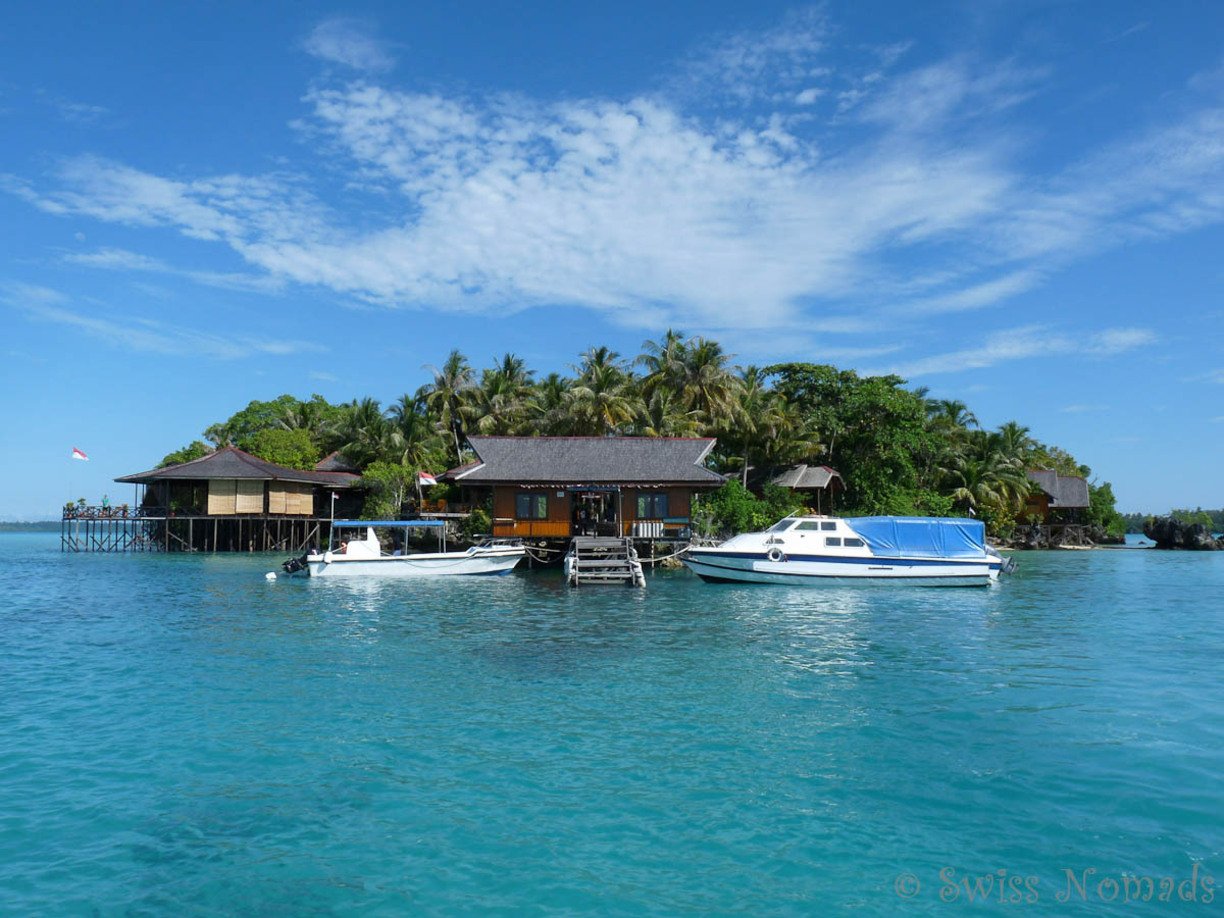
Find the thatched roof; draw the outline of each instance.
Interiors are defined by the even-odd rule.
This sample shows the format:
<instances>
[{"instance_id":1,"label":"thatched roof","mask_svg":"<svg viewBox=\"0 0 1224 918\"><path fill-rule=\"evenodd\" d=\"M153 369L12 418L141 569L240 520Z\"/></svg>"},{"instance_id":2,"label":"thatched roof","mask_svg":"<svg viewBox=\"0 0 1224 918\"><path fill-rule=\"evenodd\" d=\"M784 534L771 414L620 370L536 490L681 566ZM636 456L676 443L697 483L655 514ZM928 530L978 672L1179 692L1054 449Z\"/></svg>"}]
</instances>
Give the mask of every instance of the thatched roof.
<instances>
[{"instance_id":1,"label":"thatched roof","mask_svg":"<svg viewBox=\"0 0 1224 918\"><path fill-rule=\"evenodd\" d=\"M518 484L529 485L579 485L590 484L657 485L670 484L718 488L724 481L722 476L701 465L717 441L712 438L585 437L518 437L472 436L468 440L478 461L449 471L443 477L467 485Z\"/></svg>"},{"instance_id":2,"label":"thatched roof","mask_svg":"<svg viewBox=\"0 0 1224 918\"><path fill-rule=\"evenodd\" d=\"M360 476L346 472L308 471L282 467L258 458L233 446L222 448L206 456L191 461L118 478L114 481L122 483L151 484L158 481L235 479L281 481L316 484L336 488L347 488L358 480Z\"/></svg>"},{"instance_id":3,"label":"thatched roof","mask_svg":"<svg viewBox=\"0 0 1224 918\"><path fill-rule=\"evenodd\" d=\"M1084 478L1077 476L1063 476L1052 470L1030 470L1027 474L1029 480L1035 483L1050 497L1050 508L1066 509L1086 508L1090 506L1088 484Z\"/></svg>"},{"instance_id":4,"label":"thatched roof","mask_svg":"<svg viewBox=\"0 0 1224 918\"><path fill-rule=\"evenodd\" d=\"M844 488L844 481L837 471L827 466L814 466L802 464L789 469L772 479L773 484L796 490L814 490L835 487Z\"/></svg>"}]
</instances>

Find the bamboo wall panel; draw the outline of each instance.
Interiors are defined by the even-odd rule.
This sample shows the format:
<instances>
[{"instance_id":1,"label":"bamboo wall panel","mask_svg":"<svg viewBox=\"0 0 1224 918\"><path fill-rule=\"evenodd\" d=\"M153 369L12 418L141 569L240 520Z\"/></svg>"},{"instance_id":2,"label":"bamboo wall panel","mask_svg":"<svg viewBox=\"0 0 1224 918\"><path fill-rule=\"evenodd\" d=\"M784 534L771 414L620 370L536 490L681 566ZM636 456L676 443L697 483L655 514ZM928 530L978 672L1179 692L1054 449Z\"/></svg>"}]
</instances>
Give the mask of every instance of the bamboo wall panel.
<instances>
[{"instance_id":1,"label":"bamboo wall panel","mask_svg":"<svg viewBox=\"0 0 1224 918\"><path fill-rule=\"evenodd\" d=\"M264 481L258 481L236 480L235 512L239 514L262 514L264 510Z\"/></svg>"},{"instance_id":2,"label":"bamboo wall panel","mask_svg":"<svg viewBox=\"0 0 1224 918\"><path fill-rule=\"evenodd\" d=\"M236 481L231 479L217 479L209 481L207 512L209 516L222 515L233 515L236 511Z\"/></svg>"}]
</instances>

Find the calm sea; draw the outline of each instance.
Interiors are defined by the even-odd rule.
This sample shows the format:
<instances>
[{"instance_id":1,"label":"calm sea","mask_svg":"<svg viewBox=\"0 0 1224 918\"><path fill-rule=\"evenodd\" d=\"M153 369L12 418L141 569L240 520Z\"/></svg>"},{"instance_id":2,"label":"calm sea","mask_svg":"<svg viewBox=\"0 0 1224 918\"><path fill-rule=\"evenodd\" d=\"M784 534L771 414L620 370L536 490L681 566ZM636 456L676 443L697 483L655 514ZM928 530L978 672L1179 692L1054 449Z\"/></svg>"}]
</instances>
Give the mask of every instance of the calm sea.
<instances>
[{"instance_id":1,"label":"calm sea","mask_svg":"<svg viewBox=\"0 0 1224 918\"><path fill-rule=\"evenodd\" d=\"M567 589L550 573L414 584L263 580L280 556L62 556L56 535L1 535L0 600L0 912L6 915L728 914L957 914L985 895L993 912L1209 915L1224 906L1224 660L1224 556L1120 549L1022 555L1019 573L992 590L801 589L704 585L684 571L651 575L647 589Z\"/></svg>"}]
</instances>

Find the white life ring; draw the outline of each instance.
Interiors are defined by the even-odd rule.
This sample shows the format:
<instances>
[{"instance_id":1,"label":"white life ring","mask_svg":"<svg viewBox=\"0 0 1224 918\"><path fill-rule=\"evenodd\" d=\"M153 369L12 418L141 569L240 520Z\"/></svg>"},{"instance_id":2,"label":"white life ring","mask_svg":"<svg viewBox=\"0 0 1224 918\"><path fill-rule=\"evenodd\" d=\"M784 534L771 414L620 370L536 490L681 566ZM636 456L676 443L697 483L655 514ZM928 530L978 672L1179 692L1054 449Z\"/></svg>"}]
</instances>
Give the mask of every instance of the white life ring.
<instances>
[{"instance_id":1,"label":"white life ring","mask_svg":"<svg viewBox=\"0 0 1224 918\"><path fill-rule=\"evenodd\" d=\"M786 555L782 550L775 546L767 552L766 558L771 562L782 562L786 561Z\"/></svg>"}]
</instances>

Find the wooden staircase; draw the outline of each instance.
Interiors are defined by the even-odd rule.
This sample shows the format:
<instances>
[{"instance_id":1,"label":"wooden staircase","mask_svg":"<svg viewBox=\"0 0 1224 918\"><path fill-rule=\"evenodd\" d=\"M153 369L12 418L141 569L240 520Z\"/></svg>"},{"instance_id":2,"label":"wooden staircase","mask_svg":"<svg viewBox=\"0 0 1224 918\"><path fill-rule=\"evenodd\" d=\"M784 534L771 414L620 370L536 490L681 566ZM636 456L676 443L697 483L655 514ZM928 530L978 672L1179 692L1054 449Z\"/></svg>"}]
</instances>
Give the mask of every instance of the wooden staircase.
<instances>
[{"instance_id":1,"label":"wooden staircase","mask_svg":"<svg viewBox=\"0 0 1224 918\"><path fill-rule=\"evenodd\" d=\"M644 573L631 539L624 538L577 537L572 540L565 559L564 567L567 583L574 587L586 584L617 584L629 586L645 587Z\"/></svg>"}]
</instances>

